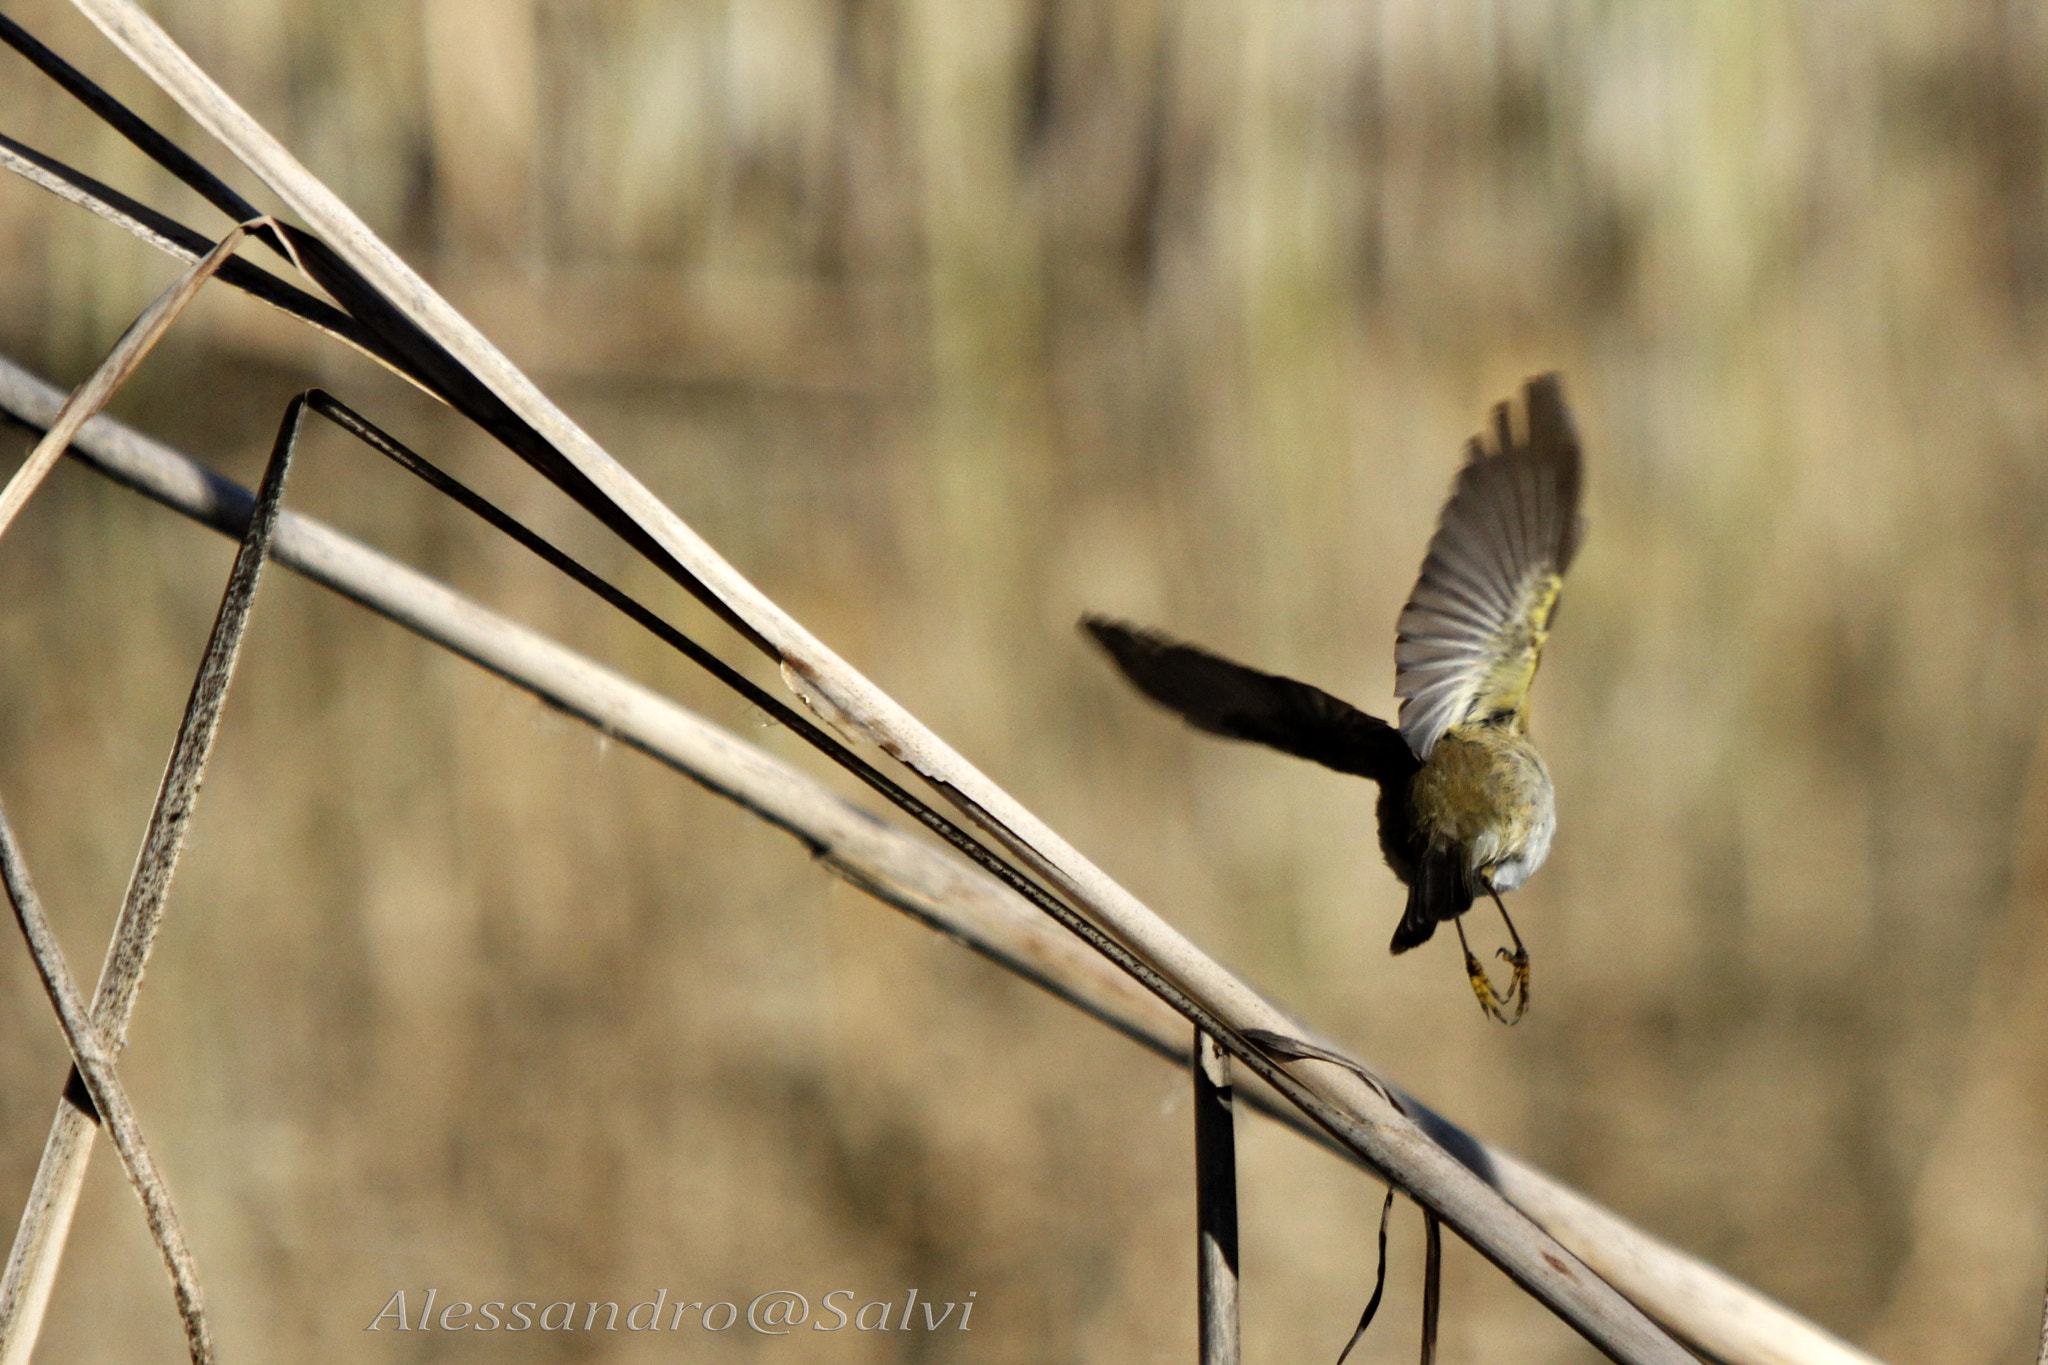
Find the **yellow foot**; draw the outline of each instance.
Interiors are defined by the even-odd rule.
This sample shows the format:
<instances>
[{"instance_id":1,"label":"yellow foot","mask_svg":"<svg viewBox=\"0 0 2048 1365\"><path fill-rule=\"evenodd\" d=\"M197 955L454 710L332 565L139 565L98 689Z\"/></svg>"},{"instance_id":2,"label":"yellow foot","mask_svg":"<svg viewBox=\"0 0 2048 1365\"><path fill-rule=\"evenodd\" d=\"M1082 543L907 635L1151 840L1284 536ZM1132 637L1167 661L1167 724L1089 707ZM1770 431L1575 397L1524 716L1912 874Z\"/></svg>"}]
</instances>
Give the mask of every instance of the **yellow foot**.
<instances>
[{"instance_id":1,"label":"yellow foot","mask_svg":"<svg viewBox=\"0 0 2048 1365\"><path fill-rule=\"evenodd\" d=\"M1526 951L1518 948L1512 955L1504 948L1498 951L1500 956L1511 964L1511 984L1505 992L1497 992L1484 967L1467 949L1465 953L1465 964L1474 994L1485 1013L1505 1025L1513 1025L1523 1017L1528 1007L1530 980L1529 958Z\"/></svg>"},{"instance_id":2,"label":"yellow foot","mask_svg":"<svg viewBox=\"0 0 2048 1365\"><path fill-rule=\"evenodd\" d=\"M1531 975L1529 954L1518 945L1512 955L1505 949L1498 950L1499 956L1511 963L1512 981L1509 995L1515 1002L1514 1017L1503 1021L1511 1025L1523 1017L1529 1007Z\"/></svg>"}]
</instances>

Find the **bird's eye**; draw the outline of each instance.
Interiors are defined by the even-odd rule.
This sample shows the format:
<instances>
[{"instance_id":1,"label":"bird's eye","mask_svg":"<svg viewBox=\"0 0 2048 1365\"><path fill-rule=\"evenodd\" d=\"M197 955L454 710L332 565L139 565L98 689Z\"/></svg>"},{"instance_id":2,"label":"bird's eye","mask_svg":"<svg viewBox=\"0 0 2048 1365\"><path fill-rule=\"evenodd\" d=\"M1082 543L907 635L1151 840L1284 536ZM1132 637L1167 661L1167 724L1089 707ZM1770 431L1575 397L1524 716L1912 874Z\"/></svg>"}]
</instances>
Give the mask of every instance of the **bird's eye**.
<instances>
[{"instance_id":1,"label":"bird's eye","mask_svg":"<svg viewBox=\"0 0 2048 1365\"><path fill-rule=\"evenodd\" d=\"M1490 712L1485 716L1483 724L1495 728L1505 727L1513 721L1516 713L1512 708L1498 708Z\"/></svg>"}]
</instances>

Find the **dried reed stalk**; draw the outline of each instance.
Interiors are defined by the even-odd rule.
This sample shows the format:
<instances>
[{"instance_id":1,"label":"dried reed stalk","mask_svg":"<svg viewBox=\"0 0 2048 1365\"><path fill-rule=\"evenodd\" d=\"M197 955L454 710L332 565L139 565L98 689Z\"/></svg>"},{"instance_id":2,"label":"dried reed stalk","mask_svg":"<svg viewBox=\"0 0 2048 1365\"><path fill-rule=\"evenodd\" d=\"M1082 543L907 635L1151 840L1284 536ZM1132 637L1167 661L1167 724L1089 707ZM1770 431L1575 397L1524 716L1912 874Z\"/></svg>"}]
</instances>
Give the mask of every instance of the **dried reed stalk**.
<instances>
[{"instance_id":1,"label":"dried reed stalk","mask_svg":"<svg viewBox=\"0 0 2048 1365\"><path fill-rule=\"evenodd\" d=\"M1434 1365L1437 1346L1441 1304L1442 1258L1441 1221L1425 1210L1425 1261L1423 1307L1420 1352L1420 1365Z\"/></svg>"},{"instance_id":2,"label":"dried reed stalk","mask_svg":"<svg viewBox=\"0 0 2048 1365\"><path fill-rule=\"evenodd\" d=\"M296 401L288 410L258 497L243 518L242 540L197 672L93 997L89 1024L82 1033L66 1026L67 1037L109 1059L121 1050L198 793L274 530L291 446L303 406ZM95 1115L65 1087L0 1284L0 1365L25 1365L33 1352L89 1161L94 1119L118 1117L111 1090L104 1100L81 1061ZM163 1245L195 1360L210 1359L211 1348L200 1313L200 1296L181 1234ZM40 450L62 431L61 451L83 422L76 393L58 406ZM154 1230L167 1237L176 1222L158 1223L169 1214L168 1201L138 1182ZM240 230L218 250L230 250Z\"/></svg>"},{"instance_id":3,"label":"dried reed stalk","mask_svg":"<svg viewBox=\"0 0 2048 1365\"><path fill-rule=\"evenodd\" d=\"M61 198L91 212L171 256L189 263L201 261L214 246L212 241L175 220L26 145L0 133L0 166ZM379 363L404 373L379 347L374 337L350 315L236 256L222 262L217 278L349 345Z\"/></svg>"},{"instance_id":4,"label":"dried reed stalk","mask_svg":"<svg viewBox=\"0 0 2048 1365\"><path fill-rule=\"evenodd\" d=\"M1093 952L1044 921L1012 892L911 837L878 822L802 775L676 706L311 519L284 512L272 551L281 563L497 674L755 812L798 838L836 873L1184 1066L1189 1061L1188 1030L1180 1018ZM1875 1365L1875 1361L1718 1270L1651 1237L1614 1214L1396 1092L1395 1097L1439 1143L1699 1349L1732 1365ZM119 423L103 417L86 426L72 446L73 454L105 475L230 536L242 535L252 502L248 491ZM0 407L32 426L47 425L62 402L62 393L0 358ZM1337 1144L1277 1098L1239 1078L1238 1092L1247 1102L1335 1148Z\"/></svg>"},{"instance_id":5,"label":"dried reed stalk","mask_svg":"<svg viewBox=\"0 0 2048 1365\"><path fill-rule=\"evenodd\" d=\"M170 1275L191 1358L198 1365L213 1360L211 1337L205 1320L200 1282L179 1218L113 1064L113 1054L91 1022L86 1007L30 879L10 822L0 809L0 874L40 977L55 1010L78 1072L94 1108L109 1130L123 1165L142 1203L148 1224Z\"/></svg>"},{"instance_id":6,"label":"dried reed stalk","mask_svg":"<svg viewBox=\"0 0 2048 1365\"><path fill-rule=\"evenodd\" d=\"M2040 1342L2036 1365L2048 1365L2048 1297L2044 1297L2043 1317L2040 1334Z\"/></svg>"},{"instance_id":7,"label":"dried reed stalk","mask_svg":"<svg viewBox=\"0 0 2048 1365\"><path fill-rule=\"evenodd\" d=\"M247 224L234 227L212 250L191 266L136 319L84 383L77 387L26 461L0 490L0 537L30 498L83 423L98 412L140 364L168 328L196 296L201 286L219 270L251 227Z\"/></svg>"},{"instance_id":8,"label":"dried reed stalk","mask_svg":"<svg viewBox=\"0 0 2048 1365\"><path fill-rule=\"evenodd\" d=\"M1191 1060L1197 1187L1198 1344L1200 1365L1238 1365L1240 1354L1239 1309L1239 1254L1233 1092L1229 1057L1209 1035L1196 1032Z\"/></svg>"}]
</instances>

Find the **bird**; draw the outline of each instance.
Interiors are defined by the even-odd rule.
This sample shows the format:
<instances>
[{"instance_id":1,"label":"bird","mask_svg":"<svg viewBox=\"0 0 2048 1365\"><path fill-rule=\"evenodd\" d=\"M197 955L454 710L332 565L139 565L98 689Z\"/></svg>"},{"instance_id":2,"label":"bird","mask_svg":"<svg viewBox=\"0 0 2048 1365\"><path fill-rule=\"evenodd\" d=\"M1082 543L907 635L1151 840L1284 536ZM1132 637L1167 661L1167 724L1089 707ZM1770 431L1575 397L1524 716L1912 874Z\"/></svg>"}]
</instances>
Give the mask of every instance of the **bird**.
<instances>
[{"instance_id":1,"label":"bird","mask_svg":"<svg viewBox=\"0 0 2048 1365\"><path fill-rule=\"evenodd\" d=\"M1583 540L1581 451L1558 374L1529 378L1514 402L1497 403L1484 430L1470 441L1396 629L1394 690L1401 703L1393 725L1307 683L1256 670L1152 630L1091 613L1080 622L1137 690L1205 732L1268 746L1377 783L1378 843L1389 868L1407 888L1406 905L1389 947L1396 956L1427 942L1446 919L1456 925L1472 990L1486 1014L1511 1025L1529 1008L1529 955L1500 897L1522 886L1547 858L1557 825L1553 782L1529 735L1529 693L1558 610L1563 579ZM1467 942L1462 916L1483 895L1495 903L1514 945L1507 989L1497 990Z\"/></svg>"}]
</instances>

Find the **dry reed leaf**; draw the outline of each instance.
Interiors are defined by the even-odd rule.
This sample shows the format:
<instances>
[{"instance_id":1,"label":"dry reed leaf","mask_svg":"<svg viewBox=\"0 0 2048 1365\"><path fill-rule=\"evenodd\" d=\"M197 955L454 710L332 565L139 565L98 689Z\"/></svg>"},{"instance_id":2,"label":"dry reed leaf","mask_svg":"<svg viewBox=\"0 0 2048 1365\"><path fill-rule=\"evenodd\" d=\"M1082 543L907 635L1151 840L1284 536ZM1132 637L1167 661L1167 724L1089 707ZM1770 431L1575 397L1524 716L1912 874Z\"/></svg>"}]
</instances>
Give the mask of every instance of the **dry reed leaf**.
<instances>
[{"instance_id":1,"label":"dry reed leaf","mask_svg":"<svg viewBox=\"0 0 2048 1365\"><path fill-rule=\"evenodd\" d=\"M270 220L259 219L235 226L214 248L180 276L124 332L98 367L72 394L50 428L0 492L0 536L4 536L13 519L26 504L84 423L98 413L132 374L206 282L222 267L248 232Z\"/></svg>"}]
</instances>

